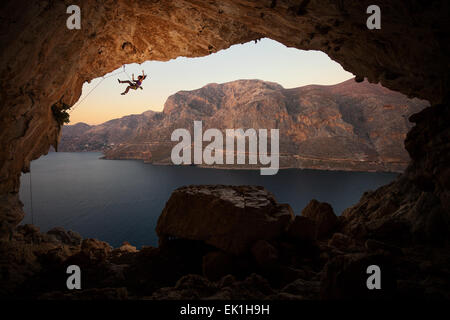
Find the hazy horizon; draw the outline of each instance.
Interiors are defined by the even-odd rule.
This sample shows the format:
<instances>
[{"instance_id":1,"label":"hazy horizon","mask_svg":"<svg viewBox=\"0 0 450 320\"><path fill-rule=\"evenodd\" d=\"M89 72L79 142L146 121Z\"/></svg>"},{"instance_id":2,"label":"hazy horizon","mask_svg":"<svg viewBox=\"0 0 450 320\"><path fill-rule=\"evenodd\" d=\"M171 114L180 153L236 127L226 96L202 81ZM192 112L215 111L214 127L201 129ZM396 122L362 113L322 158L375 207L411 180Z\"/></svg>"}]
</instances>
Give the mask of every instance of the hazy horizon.
<instances>
[{"instance_id":1,"label":"hazy horizon","mask_svg":"<svg viewBox=\"0 0 450 320\"><path fill-rule=\"evenodd\" d=\"M196 58L181 57L166 62L156 61L147 61L141 64L130 64L125 66L126 73L121 74L107 78L98 86L102 78L97 78L83 85L82 99L96 86L98 85L82 103L76 105L71 115L70 125L82 122L90 125L94 125L133 114L140 114L146 111L162 111L166 100L171 95L182 90L195 90L211 83L223 83L245 79L255 79L277 83L288 89L312 84L321 85L332 85L351 79L354 75L344 70L341 65L331 59L324 53L320 51L306 51L287 47L273 40L263 39L255 44L253 41L243 44L234 45L229 48L207 56ZM127 85L118 83L116 79L126 80L134 73L135 77L143 71L149 75L142 85L144 90L132 90L125 96L120 95ZM122 67L113 71L106 76L124 71Z\"/></svg>"}]
</instances>

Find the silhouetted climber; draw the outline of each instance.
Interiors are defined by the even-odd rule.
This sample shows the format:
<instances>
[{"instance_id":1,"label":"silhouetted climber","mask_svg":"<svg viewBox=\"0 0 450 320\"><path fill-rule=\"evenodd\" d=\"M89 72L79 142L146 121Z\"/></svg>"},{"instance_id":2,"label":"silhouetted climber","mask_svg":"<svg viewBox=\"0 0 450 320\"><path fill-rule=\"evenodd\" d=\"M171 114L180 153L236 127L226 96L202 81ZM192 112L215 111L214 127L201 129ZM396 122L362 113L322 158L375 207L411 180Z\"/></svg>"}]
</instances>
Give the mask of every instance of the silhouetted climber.
<instances>
[{"instance_id":1,"label":"silhouetted climber","mask_svg":"<svg viewBox=\"0 0 450 320\"><path fill-rule=\"evenodd\" d=\"M119 83L128 83L129 85L121 95L124 95L128 93L129 89L137 90L138 88L143 89L141 86L143 80L146 79L147 75L144 74L144 70L141 72L143 72L142 75L139 75L137 80L134 79L134 74L132 74L132 81L127 80L125 81L118 79Z\"/></svg>"}]
</instances>

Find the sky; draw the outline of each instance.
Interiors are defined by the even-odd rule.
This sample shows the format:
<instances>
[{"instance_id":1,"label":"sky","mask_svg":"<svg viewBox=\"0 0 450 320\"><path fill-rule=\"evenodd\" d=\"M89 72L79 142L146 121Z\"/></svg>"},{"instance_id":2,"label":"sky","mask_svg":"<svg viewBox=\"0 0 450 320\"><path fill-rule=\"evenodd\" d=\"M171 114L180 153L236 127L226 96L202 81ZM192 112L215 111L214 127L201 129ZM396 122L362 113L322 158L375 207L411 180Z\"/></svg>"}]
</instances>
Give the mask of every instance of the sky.
<instances>
[{"instance_id":1,"label":"sky","mask_svg":"<svg viewBox=\"0 0 450 320\"><path fill-rule=\"evenodd\" d=\"M340 65L329 58L325 53L318 51L306 51L287 47L273 40L265 39L260 41L234 45L229 48L207 56L198 58L190 58L180 57L166 62L148 61L141 64L130 64L125 66L126 73L104 79L100 84L101 77L83 85L83 91L79 101L74 107L70 117L70 124L81 122L93 125L131 114L139 114L147 110L162 111L166 100L169 96L181 90L192 90L200 88L210 83L222 83L242 79L257 79L279 83L285 88L292 88L312 84L332 85L349 79L354 76L343 69ZM117 79L128 80L128 76L141 74L143 69L148 76L142 85L143 90L130 90L127 95L120 95L127 85L118 83ZM123 71L122 67L103 77Z\"/></svg>"}]
</instances>

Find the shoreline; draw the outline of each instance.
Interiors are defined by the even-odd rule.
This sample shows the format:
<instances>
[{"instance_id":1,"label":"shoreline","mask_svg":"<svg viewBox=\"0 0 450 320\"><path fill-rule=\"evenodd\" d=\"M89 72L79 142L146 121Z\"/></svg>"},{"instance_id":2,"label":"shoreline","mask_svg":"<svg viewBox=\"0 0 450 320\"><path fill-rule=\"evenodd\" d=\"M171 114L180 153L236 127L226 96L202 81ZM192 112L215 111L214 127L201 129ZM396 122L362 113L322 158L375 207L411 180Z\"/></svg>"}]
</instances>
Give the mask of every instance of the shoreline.
<instances>
[{"instance_id":1,"label":"shoreline","mask_svg":"<svg viewBox=\"0 0 450 320\"><path fill-rule=\"evenodd\" d=\"M373 169L369 169L365 170L361 169L353 169L340 166L338 167L332 168L328 166L320 166L320 165L316 167L310 166L301 167L297 166L280 166L279 170L293 169L306 170L336 171L351 172L383 173L391 173L400 174L404 172L407 167L408 163L402 163L396 162L395 164L404 167L398 170L392 169L383 170ZM98 159L105 160L139 160L147 164L158 166L183 166L188 167L192 166L200 168L209 169L234 170L259 170L265 167L249 167L234 165L227 166L225 165L208 165L202 164L198 165L186 164L174 165L169 163L163 162L153 162L142 159L136 158L106 158L104 154ZM358 161L359 164L368 164L371 162Z\"/></svg>"}]
</instances>

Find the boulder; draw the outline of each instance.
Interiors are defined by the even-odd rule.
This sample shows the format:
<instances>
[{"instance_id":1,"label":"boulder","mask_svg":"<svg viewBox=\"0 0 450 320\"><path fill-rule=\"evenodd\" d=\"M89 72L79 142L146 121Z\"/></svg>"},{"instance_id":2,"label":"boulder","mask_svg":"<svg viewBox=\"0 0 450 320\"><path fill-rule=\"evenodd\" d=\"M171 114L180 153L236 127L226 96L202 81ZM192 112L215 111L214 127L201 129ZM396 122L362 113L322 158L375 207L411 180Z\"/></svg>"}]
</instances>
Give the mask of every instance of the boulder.
<instances>
[{"instance_id":1,"label":"boulder","mask_svg":"<svg viewBox=\"0 0 450 320\"><path fill-rule=\"evenodd\" d=\"M282 293L289 294L302 297L309 300L318 300L320 296L320 281L308 281L301 279L297 279L284 287L281 291Z\"/></svg>"},{"instance_id":2,"label":"boulder","mask_svg":"<svg viewBox=\"0 0 450 320\"><path fill-rule=\"evenodd\" d=\"M226 286L222 286L222 281L218 282L220 289L218 292L212 296L208 297L209 300L262 300L274 294L275 292L270 285L270 284L265 278L257 274L253 273L239 281L231 281L236 280L230 277L226 277L228 282Z\"/></svg>"},{"instance_id":3,"label":"boulder","mask_svg":"<svg viewBox=\"0 0 450 320\"><path fill-rule=\"evenodd\" d=\"M130 244L130 243L126 241L125 240L119 248L117 248L118 251L123 252L134 253L138 251L136 247Z\"/></svg>"},{"instance_id":4,"label":"boulder","mask_svg":"<svg viewBox=\"0 0 450 320\"><path fill-rule=\"evenodd\" d=\"M212 281L217 281L221 279L221 278L225 276L233 273L233 257L229 254L222 251L214 251L208 253L203 257L202 266L202 271L204 276L208 279Z\"/></svg>"},{"instance_id":5,"label":"boulder","mask_svg":"<svg viewBox=\"0 0 450 320\"><path fill-rule=\"evenodd\" d=\"M336 227L338 223L338 220L330 204L324 202L320 202L314 199L309 202L309 203L302 211L301 215L312 220L315 224L315 235L317 239L328 237Z\"/></svg>"},{"instance_id":6,"label":"boulder","mask_svg":"<svg viewBox=\"0 0 450 320\"><path fill-rule=\"evenodd\" d=\"M103 260L107 258L110 254L112 250L112 247L107 243L96 239L92 239L88 238L89 239L84 239L81 244L81 252L85 255L89 257L93 260Z\"/></svg>"},{"instance_id":7,"label":"boulder","mask_svg":"<svg viewBox=\"0 0 450 320\"><path fill-rule=\"evenodd\" d=\"M77 244L81 244L83 238L82 237L79 233L71 230L68 230L67 233L71 239L72 243Z\"/></svg>"},{"instance_id":8,"label":"boulder","mask_svg":"<svg viewBox=\"0 0 450 320\"><path fill-rule=\"evenodd\" d=\"M389 255L381 254L374 254L356 253L336 256L327 263L322 271L321 284L321 299L391 299L396 297L397 277L393 261ZM371 274L368 274L368 266L375 265L380 268L381 276L381 290L369 290L367 286L367 281Z\"/></svg>"},{"instance_id":9,"label":"boulder","mask_svg":"<svg viewBox=\"0 0 450 320\"><path fill-rule=\"evenodd\" d=\"M395 254L399 256L403 254L402 249L399 247L387 244L383 242L376 240L372 239L368 239L365 243L365 247L369 252L373 252L382 251Z\"/></svg>"},{"instance_id":10,"label":"boulder","mask_svg":"<svg viewBox=\"0 0 450 320\"><path fill-rule=\"evenodd\" d=\"M195 274L187 274L179 279L173 287L164 287L159 289L155 291L149 299L154 300L194 300L203 299L212 295L217 292L217 288L215 284L210 282L209 280L199 275Z\"/></svg>"},{"instance_id":11,"label":"boulder","mask_svg":"<svg viewBox=\"0 0 450 320\"><path fill-rule=\"evenodd\" d=\"M111 253L111 258L117 263L129 263L135 253L139 252L136 247L132 245L128 242L124 241L120 247L116 248L113 249Z\"/></svg>"},{"instance_id":12,"label":"boulder","mask_svg":"<svg viewBox=\"0 0 450 320\"><path fill-rule=\"evenodd\" d=\"M172 194L158 220L156 231L160 239L160 245L170 238L179 238L193 240L198 240L232 254L239 255L246 253L257 240L272 240L284 233L295 217L290 205L277 203L273 195L262 187L250 186L198 185L200 186L187 186L176 189Z\"/></svg>"},{"instance_id":13,"label":"boulder","mask_svg":"<svg viewBox=\"0 0 450 320\"><path fill-rule=\"evenodd\" d=\"M24 234L25 236L30 235L36 234L40 232L39 226L38 228L37 226L30 224L26 224L22 226L20 226L18 227L18 231Z\"/></svg>"},{"instance_id":14,"label":"boulder","mask_svg":"<svg viewBox=\"0 0 450 320\"><path fill-rule=\"evenodd\" d=\"M236 278L232 275L228 274L218 281L218 287L221 288L227 287L231 286L235 281L236 283Z\"/></svg>"},{"instance_id":15,"label":"boulder","mask_svg":"<svg viewBox=\"0 0 450 320\"><path fill-rule=\"evenodd\" d=\"M306 217L302 216L295 216L293 223L289 227L287 233L288 237L292 239L311 242L315 240L316 236L316 224L310 219Z\"/></svg>"},{"instance_id":16,"label":"boulder","mask_svg":"<svg viewBox=\"0 0 450 320\"><path fill-rule=\"evenodd\" d=\"M355 245L355 241L353 239L346 235L341 233L334 233L328 242L328 246L336 248L340 250L347 251Z\"/></svg>"},{"instance_id":17,"label":"boulder","mask_svg":"<svg viewBox=\"0 0 450 320\"><path fill-rule=\"evenodd\" d=\"M57 239L66 244L73 245L80 245L82 241L82 239L81 235L76 232L72 231L71 230L67 231L62 227L55 227L47 232L48 235L52 235Z\"/></svg>"},{"instance_id":18,"label":"boulder","mask_svg":"<svg viewBox=\"0 0 450 320\"><path fill-rule=\"evenodd\" d=\"M260 267L269 267L274 265L278 259L278 254L277 249L268 242L264 240L259 240L252 246L251 251L252 255L256 262Z\"/></svg>"}]
</instances>

